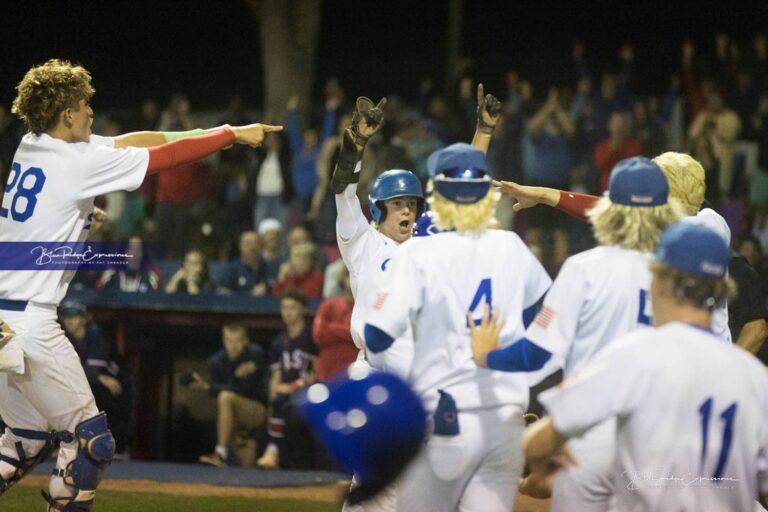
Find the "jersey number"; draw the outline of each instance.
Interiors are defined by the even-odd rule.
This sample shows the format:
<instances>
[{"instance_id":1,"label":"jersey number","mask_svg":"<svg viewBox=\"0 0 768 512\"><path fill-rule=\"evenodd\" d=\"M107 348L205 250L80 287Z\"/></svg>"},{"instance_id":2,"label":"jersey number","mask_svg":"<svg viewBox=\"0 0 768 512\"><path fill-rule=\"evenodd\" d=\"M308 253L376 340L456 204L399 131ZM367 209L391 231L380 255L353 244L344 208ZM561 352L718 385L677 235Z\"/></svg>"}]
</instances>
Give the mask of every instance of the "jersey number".
<instances>
[{"instance_id":1,"label":"jersey number","mask_svg":"<svg viewBox=\"0 0 768 512\"><path fill-rule=\"evenodd\" d=\"M640 288L639 293L639 308L637 320L638 324L645 325L651 325L652 321L652 315L648 312L650 304L648 297L648 291Z\"/></svg>"},{"instance_id":2,"label":"jersey number","mask_svg":"<svg viewBox=\"0 0 768 512\"><path fill-rule=\"evenodd\" d=\"M473 298L469 310L469 314L473 314L483 301L488 305L489 311L489 315L492 315L493 310L492 295L492 287L490 278L486 278L481 280ZM477 327L481 324L482 320L476 318L474 322ZM481 308L480 312L481 316L483 311Z\"/></svg>"},{"instance_id":3,"label":"jersey number","mask_svg":"<svg viewBox=\"0 0 768 512\"><path fill-rule=\"evenodd\" d=\"M728 458L732 442L733 432L733 424L737 409L737 403L734 402L723 411L720 416L724 424L720 452L715 470L713 474L713 478L720 479L727 463ZM702 448L700 464L700 473L703 473L703 465L706 458L708 446L708 434L710 418L713 404L713 398L709 397L703 402L699 408L699 413L701 417L702 439Z\"/></svg>"},{"instance_id":4,"label":"jersey number","mask_svg":"<svg viewBox=\"0 0 768 512\"><path fill-rule=\"evenodd\" d=\"M35 167L31 167L22 173L20 164L13 162L11 170L5 190L5 194L3 199L3 203L10 202L10 208L0 207L0 217L7 218L10 212L12 219L19 222L24 222L32 216L37 203L37 196L41 191L46 181L46 177L42 169ZM12 197L10 194L16 187L16 192Z\"/></svg>"}]
</instances>

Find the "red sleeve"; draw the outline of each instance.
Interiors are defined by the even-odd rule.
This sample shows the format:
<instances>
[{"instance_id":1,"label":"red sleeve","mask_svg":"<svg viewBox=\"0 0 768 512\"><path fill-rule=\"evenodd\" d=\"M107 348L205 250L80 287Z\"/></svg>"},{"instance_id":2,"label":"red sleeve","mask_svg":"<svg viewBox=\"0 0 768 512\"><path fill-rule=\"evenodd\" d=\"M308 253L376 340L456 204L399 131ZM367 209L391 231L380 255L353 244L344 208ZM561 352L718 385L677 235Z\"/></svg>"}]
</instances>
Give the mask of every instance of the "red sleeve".
<instances>
[{"instance_id":1,"label":"red sleeve","mask_svg":"<svg viewBox=\"0 0 768 512\"><path fill-rule=\"evenodd\" d=\"M560 198L556 208L567 213L572 216L584 222L588 222L588 219L586 215L586 210L592 207L599 198L598 196L576 193L565 191L560 191Z\"/></svg>"},{"instance_id":2,"label":"red sleeve","mask_svg":"<svg viewBox=\"0 0 768 512\"><path fill-rule=\"evenodd\" d=\"M350 329L351 309L348 314L345 313L347 309L344 304L334 298L323 301L320 305L316 314L313 326L313 338L317 347L321 349L336 345L347 345L354 344Z\"/></svg>"},{"instance_id":3,"label":"red sleeve","mask_svg":"<svg viewBox=\"0 0 768 512\"><path fill-rule=\"evenodd\" d=\"M152 174L161 170L174 167L181 164L190 163L208 156L230 145L234 144L236 139L233 131L228 128L222 128L207 134L179 139L172 142L149 148L149 160L147 174Z\"/></svg>"}]
</instances>

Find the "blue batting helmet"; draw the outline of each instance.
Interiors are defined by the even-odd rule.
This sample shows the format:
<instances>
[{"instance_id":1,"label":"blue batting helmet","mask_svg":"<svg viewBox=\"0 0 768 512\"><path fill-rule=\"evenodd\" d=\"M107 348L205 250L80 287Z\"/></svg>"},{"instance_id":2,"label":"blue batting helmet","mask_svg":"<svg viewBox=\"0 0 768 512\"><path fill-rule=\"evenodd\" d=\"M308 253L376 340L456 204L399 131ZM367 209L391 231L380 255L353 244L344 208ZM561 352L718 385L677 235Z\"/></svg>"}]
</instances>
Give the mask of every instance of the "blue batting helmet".
<instances>
[{"instance_id":1,"label":"blue batting helmet","mask_svg":"<svg viewBox=\"0 0 768 512\"><path fill-rule=\"evenodd\" d=\"M424 202L424 198L421 183L414 173L406 170L395 169L383 172L375 181L369 195L369 202L372 218L376 224L380 224L386 219L386 210L383 205L383 201L398 197L415 197L418 203L416 215L418 217L423 210Z\"/></svg>"},{"instance_id":2,"label":"blue batting helmet","mask_svg":"<svg viewBox=\"0 0 768 512\"><path fill-rule=\"evenodd\" d=\"M426 436L426 413L421 401L404 381L391 374L379 372L365 373L335 383L315 384L308 389L301 405L309 425L318 439L328 450L333 459L345 470L354 473L359 485L349 496L349 501L354 504L374 496L395 479L420 449Z\"/></svg>"}]
</instances>

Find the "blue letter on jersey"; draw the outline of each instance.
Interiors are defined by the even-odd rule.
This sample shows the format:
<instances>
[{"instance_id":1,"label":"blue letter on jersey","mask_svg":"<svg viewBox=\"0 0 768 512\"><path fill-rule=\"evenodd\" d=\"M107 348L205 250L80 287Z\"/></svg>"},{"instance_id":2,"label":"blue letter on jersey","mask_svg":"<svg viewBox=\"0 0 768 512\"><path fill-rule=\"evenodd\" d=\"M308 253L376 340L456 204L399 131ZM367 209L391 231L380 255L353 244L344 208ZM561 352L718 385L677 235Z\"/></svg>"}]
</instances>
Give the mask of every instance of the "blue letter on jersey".
<instances>
[{"instance_id":1,"label":"blue letter on jersey","mask_svg":"<svg viewBox=\"0 0 768 512\"><path fill-rule=\"evenodd\" d=\"M646 314L646 310L648 303L648 291L640 288L639 295L639 308L637 322L643 325L652 325L652 320L650 316Z\"/></svg>"},{"instance_id":2,"label":"blue letter on jersey","mask_svg":"<svg viewBox=\"0 0 768 512\"><path fill-rule=\"evenodd\" d=\"M488 306L490 314L491 316L493 311L492 290L491 278L482 279L472 300L469 310L470 314L474 313L476 309L484 298ZM474 319L475 325L478 326L481 324L481 319Z\"/></svg>"}]
</instances>

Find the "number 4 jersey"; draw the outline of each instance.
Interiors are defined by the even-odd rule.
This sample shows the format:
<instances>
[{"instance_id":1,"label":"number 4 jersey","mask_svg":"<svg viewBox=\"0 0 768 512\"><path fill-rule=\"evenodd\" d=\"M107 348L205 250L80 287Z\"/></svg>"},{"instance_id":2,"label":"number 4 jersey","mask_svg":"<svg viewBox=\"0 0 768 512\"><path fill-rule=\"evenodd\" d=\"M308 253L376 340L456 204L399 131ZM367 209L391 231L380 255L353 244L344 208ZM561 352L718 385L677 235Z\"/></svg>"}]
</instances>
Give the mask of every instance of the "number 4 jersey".
<instances>
[{"instance_id":1,"label":"number 4 jersey","mask_svg":"<svg viewBox=\"0 0 768 512\"><path fill-rule=\"evenodd\" d=\"M521 337L524 331L522 315L524 310L536 304L552 283L539 262L517 235L511 232L489 230L476 235L447 232L406 241L395 253L389 265L386 285L375 299L368 313L367 322L393 337L401 336L411 325L415 335L413 365L408 380L430 411L437 407L438 389L451 393L461 411L516 403L525 409L529 393L526 374L498 372L478 367L473 359L466 315L481 319L485 305L498 309L507 320L501 335L502 346Z\"/></svg>"},{"instance_id":2,"label":"number 4 jersey","mask_svg":"<svg viewBox=\"0 0 768 512\"><path fill-rule=\"evenodd\" d=\"M617 417L617 466L614 492L618 497L617 510L636 511L688 510L693 511L752 511L758 493L768 493L768 372L754 356L699 327L675 322L658 328L634 331L613 343L556 388L538 396L549 412L556 430L567 437L577 437L608 418Z\"/></svg>"},{"instance_id":3,"label":"number 4 jersey","mask_svg":"<svg viewBox=\"0 0 768 512\"><path fill-rule=\"evenodd\" d=\"M41 242L46 243L83 241L87 237L89 218L93 211L93 201L96 196L122 190L133 190L139 187L145 177L149 156L148 150L141 148L115 149L113 139L91 135L91 143L69 143L43 134L39 136L30 133L24 136L16 152L5 190L0 211L0 242ZM0 270L0 299L30 301L45 304L59 304L75 272L60 270L20 270L10 271Z\"/></svg>"}]
</instances>

